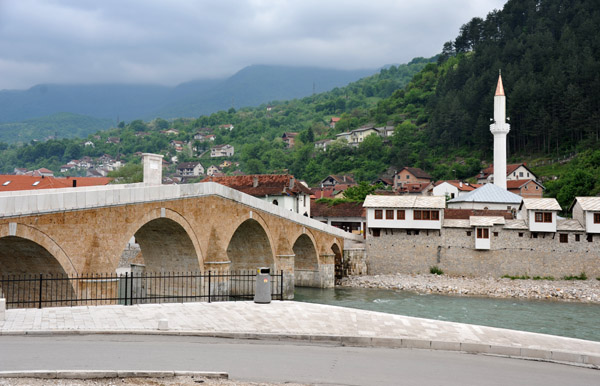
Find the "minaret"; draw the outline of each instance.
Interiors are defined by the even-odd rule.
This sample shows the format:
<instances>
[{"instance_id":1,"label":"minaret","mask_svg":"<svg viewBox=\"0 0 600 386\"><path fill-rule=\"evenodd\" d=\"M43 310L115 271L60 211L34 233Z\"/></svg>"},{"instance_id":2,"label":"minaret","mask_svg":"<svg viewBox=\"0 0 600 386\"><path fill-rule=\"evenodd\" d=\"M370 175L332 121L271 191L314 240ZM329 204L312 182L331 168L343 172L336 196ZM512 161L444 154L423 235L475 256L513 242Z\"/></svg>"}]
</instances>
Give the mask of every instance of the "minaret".
<instances>
[{"instance_id":1,"label":"minaret","mask_svg":"<svg viewBox=\"0 0 600 386\"><path fill-rule=\"evenodd\" d=\"M494 159L493 170L494 184L499 187L505 189L507 188L506 179L506 137L510 129L510 125L506 121L506 99L502 82L501 74L500 73L494 98L494 123L490 125L490 130L494 137Z\"/></svg>"}]
</instances>

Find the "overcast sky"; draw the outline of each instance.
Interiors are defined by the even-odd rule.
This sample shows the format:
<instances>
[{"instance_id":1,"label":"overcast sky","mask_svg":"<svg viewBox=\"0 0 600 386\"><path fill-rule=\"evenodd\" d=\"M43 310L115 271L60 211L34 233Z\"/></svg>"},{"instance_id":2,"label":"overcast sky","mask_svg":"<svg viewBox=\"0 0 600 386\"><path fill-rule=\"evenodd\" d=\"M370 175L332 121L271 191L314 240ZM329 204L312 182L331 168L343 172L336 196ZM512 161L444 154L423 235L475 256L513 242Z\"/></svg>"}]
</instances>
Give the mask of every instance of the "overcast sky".
<instances>
[{"instance_id":1,"label":"overcast sky","mask_svg":"<svg viewBox=\"0 0 600 386\"><path fill-rule=\"evenodd\" d=\"M405 63L418 56L429 57L440 52L444 42L455 38L461 25L476 16L485 17L492 9L501 9L506 0L145 0L0 0L0 89L24 89L40 83L149 83L171 85L195 79L225 77L251 64L302 65L344 69L375 68L392 63Z\"/></svg>"}]
</instances>

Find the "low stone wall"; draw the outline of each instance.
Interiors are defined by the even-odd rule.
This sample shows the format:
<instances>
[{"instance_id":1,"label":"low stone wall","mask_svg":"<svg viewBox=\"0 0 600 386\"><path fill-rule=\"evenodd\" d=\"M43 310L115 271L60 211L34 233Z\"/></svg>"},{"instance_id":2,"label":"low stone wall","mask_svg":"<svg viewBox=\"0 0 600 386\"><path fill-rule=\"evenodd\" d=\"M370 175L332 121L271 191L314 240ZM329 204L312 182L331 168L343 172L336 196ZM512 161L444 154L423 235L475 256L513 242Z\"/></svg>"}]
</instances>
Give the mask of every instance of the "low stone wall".
<instances>
[{"instance_id":1,"label":"low stone wall","mask_svg":"<svg viewBox=\"0 0 600 386\"><path fill-rule=\"evenodd\" d=\"M294 282L295 286L302 287L325 288L331 288L335 286L334 275L334 264L321 264L318 270L295 269L294 274Z\"/></svg>"},{"instance_id":2,"label":"low stone wall","mask_svg":"<svg viewBox=\"0 0 600 386\"><path fill-rule=\"evenodd\" d=\"M345 276L362 275L367 274L367 268L366 251L364 247L363 248L345 249L344 254L343 267Z\"/></svg>"},{"instance_id":3,"label":"low stone wall","mask_svg":"<svg viewBox=\"0 0 600 386\"><path fill-rule=\"evenodd\" d=\"M416 273L428 273L431 266L437 266L450 275L462 275L478 277L489 276L499 277L503 275L551 276L558 278L568 275L578 275L584 272L590 277L600 277L600 236L596 235L591 242L587 241L587 235L581 232L537 233L537 239L527 230L508 230L495 227L490 230L491 244L490 250L475 250L475 233L473 229L453 228L444 228L440 231L414 231L382 229L379 237L367 236L367 265L369 274ZM560 243L559 233L568 233L568 243ZM575 240L578 233L580 242ZM471 231L471 235L467 236L467 231Z\"/></svg>"}]
</instances>

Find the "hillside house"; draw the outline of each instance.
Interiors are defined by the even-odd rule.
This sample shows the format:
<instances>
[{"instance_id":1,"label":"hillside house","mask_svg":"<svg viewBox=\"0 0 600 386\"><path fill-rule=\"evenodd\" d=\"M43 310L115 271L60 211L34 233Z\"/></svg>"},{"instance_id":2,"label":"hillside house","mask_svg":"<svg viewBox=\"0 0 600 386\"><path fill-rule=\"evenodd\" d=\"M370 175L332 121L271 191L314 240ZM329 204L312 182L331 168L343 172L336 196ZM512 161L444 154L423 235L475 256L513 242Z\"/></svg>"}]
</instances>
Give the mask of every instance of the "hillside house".
<instances>
[{"instance_id":1,"label":"hillside house","mask_svg":"<svg viewBox=\"0 0 600 386\"><path fill-rule=\"evenodd\" d=\"M285 174L283 175L256 175L238 176L210 177L201 182L215 182L229 187L235 189L291 211L310 217L311 206L310 203L310 197L311 191L302 183L290 175Z\"/></svg>"},{"instance_id":2,"label":"hillside house","mask_svg":"<svg viewBox=\"0 0 600 386\"><path fill-rule=\"evenodd\" d=\"M360 128L351 131L350 134L349 144L352 146L357 146L365 140L369 135L374 134L379 135L379 133L374 126L364 126Z\"/></svg>"},{"instance_id":3,"label":"hillside house","mask_svg":"<svg viewBox=\"0 0 600 386\"><path fill-rule=\"evenodd\" d=\"M197 177L204 174L204 168L200 162L185 162L179 164L176 169L179 176L184 177Z\"/></svg>"},{"instance_id":4,"label":"hillside house","mask_svg":"<svg viewBox=\"0 0 600 386\"><path fill-rule=\"evenodd\" d=\"M532 179L526 180L507 180L507 190L512 193L519 195L524 198L542 198L543 194L544 187L537 181Z\"/></svg>"},{"instance_id":5,"label":"hillside house","mask_svg":"<svg viewBox=\"0 0 600 386\"><path fill-rule=\"evenodd\" d=\"M223 174L221 169L218 166L212 165L206 169L206 174L209 176L214 176L218 174Z\"/></svg>"},{"instance_id":6,"label":"hillside house","mask_svg":"<svg viewBox=\"0 0 600 386\"><path fill-rule=\"evenodd\" d=\"M340 121L341 118L337 117L333 117L330 119L329 126L331 129L335 129L336 124Z\"/></svg>"},{"instance_id":7,"label":"hillside house","mask_svg":"<svg viewBox=\"0 0 600 386\"><path fill-rule=\"evenodd\" d=\"M375 128L379 136L385 139L386 138L392 137L394 132L395 128L394 126L386 126L382 127L379 127Z\"/></svg>"},{"instance_id":8,"label":"hillside house","mask_svg":"<svg viewBox=\"0 0 600 386\"><path fill-rule=\"evenodd\" d=\"M415 183L424 184L422 183L428 184L432 182L432 177L426 172L419 168L413 167L404 167L399 171L395 172L394 177L394 190L400 190L401 187L406 184L417 184Z\"/></svg>"},{"instance_id":9,"label":"hillside house","mask_svg":"<svg viewBox=\"0 0 600 386\"><path fill-rule=\"evenodd\" d=\"M175 149L176 152L182 152L185 145L185 144L183 141L173 140L171 141L170 142L171 146Z\"/></svg>"},{"instance_id":10,"label":"hillside house","mask_svg":"<svg viewBox=\"0 0 600 386\"><path fill-rule=\"evenodd\" d=\"M234 125L232 124L224 124L219 126L219 129L225 129L231 131L234 129Z\"/></svg>"},{"instance_id":11,"label":"hillside house","mask_svg":"<svg viewBox=\"0 0 600 386\"><path fill-rule=\"evenodd\" d=\"M84 141L84 146L86 147L90 147L94 148L95 146L93 142L91 141L86 141L85 143Z\"/></svg>"},{"instance_id":12,"label":"hillside house","mask_svg":"<svg viewBox=\"0 0 600 386\"><path fill-rule=\"evenodd\" d=\"M169 129L167 130L161 130L160 132L161 134L170 135L178 135L179 133L179 131L175 129Z\"/></svg>"},{"instance_id":13,"label":"hillside house","mask_svg":"<svg viewBox=\"0 0 600 386\"><path fill-rule=\"evenodd\" d=\"M323 140L315 141L314 144L315 149L321 149L324 151L326 151L328 146L334 140L330 139L325 139Z\"/></svg>"},{"instance_id":14,"label":"hillside house","mask_svg":"<svg viewBox=\"0 0 600 386\"><path fill-rule=\"evenodd\" d=\"M230 157L234 155L234 148L232 145L226 144L222 144L224 145L218 145L211 148L211 156L212 158L225 157Z\"/></svg>"},{"instance_id":15,"label":"hillside house","mask_svg":"<svg viewBox=\"0 0 600 386\"><path fill-rule=\"evenodd\" d=\"M108 137L106 143L111 144L119 144L121 140L120 137Z\"/></svg>"},{"instance_id":16,"label":"hillside house","mask_svg":"<svg viewBox=\"0 0 600 386\"><path fill-rule=\"evenodd\" d=\"M507 181L514 180L538 180L537 176L527 167L525 163L518 164L510 164L506 166L507 172ZM494 169L493 165L483 170L476 176L478 184L493 183L493 177Z\"/></svg>"},{"instance_id":17,"label":"hillside house","mask_svg":"<svg viewBox=\"0 0 600 386\"><path fill-rule=\"evenodd\" d=\"M224 160L219 166L221 169L226 168L232 166L232 161L228 160Z\"/></svg>"},{"instance_id":18,"label":"hillside house","mask_svg":"<svg viewBox=\"0 0 600 386\"><path fill-rule=\"evenodd\" d=\"M326 187L340 185L356 185L356 183L354 179L351 175L329 175L320 182L320 186L322 187Z\"/></svg>"},{"instance_id":19,"label":"hillside house","mask_svg":"<svg viewBox=\"0 0 600 386\"><path fill-rule=\"evenodd\" d=\"M282 136L282 139L285 144L286 142L286 144L288 148L292 148L293 147L295 143L295 139L298 135L298 133L294 132L284 132Z\"/></svg>"}]
</instances>

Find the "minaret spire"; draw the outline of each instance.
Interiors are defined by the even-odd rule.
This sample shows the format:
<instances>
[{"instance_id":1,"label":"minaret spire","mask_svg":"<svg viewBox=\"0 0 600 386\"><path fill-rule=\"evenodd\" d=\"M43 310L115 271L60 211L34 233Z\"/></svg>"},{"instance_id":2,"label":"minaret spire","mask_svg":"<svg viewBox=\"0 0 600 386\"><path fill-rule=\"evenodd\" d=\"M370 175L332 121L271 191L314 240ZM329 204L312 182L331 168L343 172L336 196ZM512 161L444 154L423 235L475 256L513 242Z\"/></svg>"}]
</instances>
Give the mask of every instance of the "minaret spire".
<instances>
[{"instance_id":1,"label":"minaret spire","mask_svg":"<svg viewBox=\"0 0 600 386\"><path fill-rule=\"evenodd\" d=\"M494 137L494 184L499 187L506 189L506 137L510 129L510 125L506 121L506 97L504 91L501 75L500 71L494 99L494 123L490 125L490 130Z\"/></svg>"}]
</instances>

